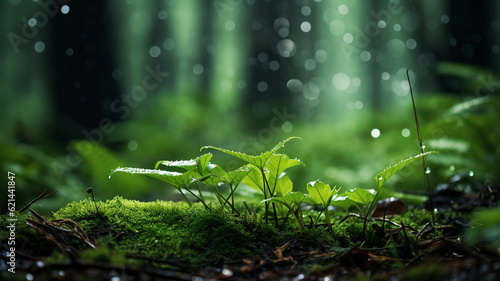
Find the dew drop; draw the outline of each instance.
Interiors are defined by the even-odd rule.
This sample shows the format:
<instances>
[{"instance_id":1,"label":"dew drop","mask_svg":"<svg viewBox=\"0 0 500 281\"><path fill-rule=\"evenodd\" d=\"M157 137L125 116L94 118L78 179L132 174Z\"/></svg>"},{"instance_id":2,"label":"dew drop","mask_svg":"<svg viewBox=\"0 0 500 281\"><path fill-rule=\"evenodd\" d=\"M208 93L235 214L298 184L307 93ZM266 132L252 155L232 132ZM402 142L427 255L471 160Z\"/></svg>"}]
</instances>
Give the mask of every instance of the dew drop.
<instances>
[{"instance_id":1,"label":"dew drop","mask_svg":"<svg viewBox=\"0 0 500 281\"><path fill-rule=\"evenodd\" d=\"M379 181L383 180L383 178L384 177L380 176L378 178Z\"/></svg>"},{"instance_id":2,"label":"dew drop","mask_svg":"<svg viewBox=\"0 0 500 281\"><path fill-rule=\"evenodd\" d=\"M426 174L430 174L431 172L431 170L428 166L425 171Z\"/></svg>"},{"instance_id":3,"label":"dew drop","mask_svg":"<svg viewBox=\"0 0 500 281\"><path fill-rule=\"evenodd\" d=\"M470 177L474 176L474 172L471 170L470 172L469 170L469 175Z\"/></svg>"},{"instance_id":4,"label":"dew drop","mask_svg":"<svg viewBox=\"0 0 500 281\"><path fill-rule=\"evenodd\" d=\"M449 169L450 171L454 171L455 170L455 166L454 165L450 165Z\"/></svg>"}]
</instances>

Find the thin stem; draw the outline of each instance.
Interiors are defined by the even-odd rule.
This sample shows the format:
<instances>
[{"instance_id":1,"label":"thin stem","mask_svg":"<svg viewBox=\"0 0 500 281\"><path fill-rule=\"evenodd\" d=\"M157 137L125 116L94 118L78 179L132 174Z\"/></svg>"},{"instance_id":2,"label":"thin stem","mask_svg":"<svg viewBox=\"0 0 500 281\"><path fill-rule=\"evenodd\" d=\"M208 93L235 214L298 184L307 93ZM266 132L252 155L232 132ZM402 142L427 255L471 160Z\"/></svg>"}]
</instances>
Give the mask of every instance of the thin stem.
<instances>
[{"instance_id":1,"label":"thin stem","mask_svg":"<svg viewBox=\"0 0 500 281\"><path fill-rule=\"evenodd\" d=\"M270 195L270 198L273 197L273 193L270 188L269 182L268 182L264 172L262 172L264 180L264 184L267 185L268 190ZM274 202L272 202L272 205L274 214L275 226L278 227L278 221L277 216L276 207ZM264 187L265 189L265 186Z\"/></svg>"},{"instance_id":2,"label":"thin stem","mask_svg":"<svg viewBox=\"0 0 500 281\"><path fill-rule=\"evenodd\" d=\"M324 209L325 217L326 218L328 227L330 231L332 231L332 227L331 225L329 213L328 208L328 207L327 205Z\"/></svg>"},{"instance_id":3,"label":"thin stem","mask_svg":"<svg viewBox=\"0 0 500 281\"><path fill-rule=\"evenodd\" d=\"M178 189L178 190L181 195L182 195L185 200L189 205L191 208L192 204L192 203L187 196L183 193L181 188Z\"/></svg>"},{"instance_id":4,"label":"thin stem","mask_svg":"<svg viewBox=\"0 0 500 281\"><path fill-rule=\"evenodd\" d=\"M263 184L264 200L268 199L267 198L266 189L266 179L265 174L263 169L261 169L262 176L263 180ZM269 206L267 201L265 201L265 222L267 225L268 221L268 214Z\"/></svg>"},{"instance_id":5,"label":"thin stem","mask_svg":"<svg viewBox=\"0 0 500 281\"><path fill-rule=\"evenodd\" d=\"M413 94L412 87L409 74L409 70L407 67L406 73L409 85L413 108L414 113L414 117L417 129L417 133L419 142L419 145L421 149L421 153L424 153L424 150L425 146L423 145L422 136L418 120L417 114L416 107ZM429 199L431 215L433 224L435 222L434 213L434 206L431 193L430 190L429 182L427 170L427 165L426 161L425 156L422 156L424 178L426 191L428 195Z\"/></svg>"}]
</instances>

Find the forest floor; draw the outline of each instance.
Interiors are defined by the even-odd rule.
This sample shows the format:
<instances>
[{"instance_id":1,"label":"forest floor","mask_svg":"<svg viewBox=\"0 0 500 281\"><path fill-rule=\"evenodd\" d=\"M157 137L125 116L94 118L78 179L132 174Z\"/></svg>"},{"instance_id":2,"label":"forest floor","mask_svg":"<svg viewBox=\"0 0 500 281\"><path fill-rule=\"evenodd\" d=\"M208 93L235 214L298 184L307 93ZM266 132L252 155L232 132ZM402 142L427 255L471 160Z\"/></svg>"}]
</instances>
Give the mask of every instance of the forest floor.
<instances>
[{"instance_id":1,"label":"forest floor","mask_svg":"<svg viewBox=\"0 0 500 281\"><path fill-rule=\"evenodd\" d=\"M486 228L477 232L471 231L475 212L478 208L497 209L500 197L500 185L476 184L466 192L458 190L454 184L443 185L432 195L436 210L432 224L432 216L420 206L410 206L394 215L376 218L368 224L367 233L363 240L363 217L355 214L340 213L334 217L332 231L324 223L306 224L305 229L289 228L278 229L253 215L235 217L224 212L206 211L200 203L190 207L183 203L161 202L140 202L117 197L106 202L83 201L70 203L47 219L34 211L17 214L17 228L15 232L15 262L12 264L7 216L1 216L2 235L0 267L2 271L2 280L477 280L497 280L500 276L500 262L498 224L493 223L493 231ZM15 265L15 275L7 271Z\"/></svg>"}]
</instances>

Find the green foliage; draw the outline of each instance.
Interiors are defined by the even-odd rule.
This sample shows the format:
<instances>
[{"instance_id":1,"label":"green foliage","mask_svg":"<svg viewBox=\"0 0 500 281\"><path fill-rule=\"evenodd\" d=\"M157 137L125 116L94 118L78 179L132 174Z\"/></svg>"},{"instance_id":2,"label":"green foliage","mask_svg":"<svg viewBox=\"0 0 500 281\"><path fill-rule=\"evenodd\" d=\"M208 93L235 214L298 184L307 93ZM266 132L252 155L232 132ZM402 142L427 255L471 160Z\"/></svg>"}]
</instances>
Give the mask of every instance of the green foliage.
<instances>
[{"instance_id":1,"label":"green foliage","mask_svg":"<svg viewBox=\"0 0 500 281\"><path fill-rule=\"evenodd\" d=\"M369 204L373 201L375 197L376 191L372 189L353 188L345 192L340 196L330 203L333 205L341 207L347 211L350 211L351 207L355 207L359 212L360 214L365 215L368 213L368 208Z\"/></svg>"},{"instance_id":2,"label":"green foliage","mask_svg":"<svg viewBox=\"0 0 500 281\"><path fill-rule=\"evenodd\" d=\"M293 214L300 228L304 229L303 213L302 215L301 204L305 197L304 193L298 192L290 192L285 195L280 197L273 197L266 199L261 202L265 203L270 202L275 203L279 203L285 206L288 210L288 212L284 218L284 225L290 213Z\"/></svg>"},{"instance_id":3,"label":"green foliage","mask_svg":"<svg viewBox=\"0 0 500 281\"><path fill-rule=\"evenodd\" d=\"M269 151L263 153L257 156L253 156L242 153L229 150L217 147L211 146L206 146L201 149L213 149L221 151L227 154L235 157L255 166L261 170L262 170L267 163L270 157L278 150L283 147L285 143L286 143L292 139L301 138L295 137L291 137L286 139L279 143Z\"/></svg>"},{"instance_id":4,"label":"green foliage","mask_svg":"<svg viewBox=\"0 0 500 281\"><path fill-rule=\"evenodd\" d=\"M415 160L421 157L424 157L429 154L434 153L438 153L435 151L430 151L428 152L422 153L417 155L401 161L392 166L390 166L386 168L381 172L377 174L375 178L377 185L377 191L381 190L380 189L390 177L392 177L395 173L403 168Z\"/></svg>"},{"instance_id":5,"label":"green foliage","mask_svg":"<svg viewBox=\"0 0 500 281\"><path fill-rule=\"evenodd\" d=\"M489 247L492 249L497 250L500 246L500 206L496 206L498 207L488 209L484 209L475 213L472 218L471 224L471 228L465 233L465 240L467 244L472 245L481 245Z\"/></svg>"},{"instance_id":6,"label":"green foliage","mask_svg":"<svg viewBox=\"0 0 500 281\"><path fill-rule=\"evenodd\" d=\"M287 169L303 164L299 159L291 159L288 155L275 153L295 136L284 140L270 150L257 156L253 156L221 148L206 146L201 149L209 148L221 151L248 163L227 173L220 166L211 162L212 154L208 153L189 160L167 161L158 161L154 169L147 169L124 167L116 168L111 174L118 172L133 174L143 174L162 181L174 187L184 198L189 206L194 206L193 202L188 196L192 196L197 200L207 209L213 209L212 203L217 201L222 209L229 206L231 212L240 215L234 199L237 187L241 184L261 192L264 198L261 202L265 205L264 217L267 224L268 215L272 212L276 227L280 226L278 221L282 220L281 227L284 228L290 215L294 217L296 223L301 229L305 227L301 206L303 202L320 206L322 211L316 216L316 224L323 214L330 230L332 230L329 208L330 205L338 206L349 212L354 207L364 216L368 216L379 193L383 184L397 172L418 158L434 152L426 152L401 161L396 164L385 169L376 176L377 190L371 190L355 188L344 192L339 196L340 188L333 187L318 180L307 184L307 194L293 190L293 183L285 173ZM207 187L212 191L211 195L203 192L201 186ZM392 195L391 191L386 191L384 195ZM166 170L157 168L164 166Z\"/></svg>"},{"instance_id":7,"label":"green foliage","mask_svg":"<svg viewBox=\"0 0 500 281\"><path fill-rule=\"evenodd\" d=\"M318 180L313 182L308 183L307 188L309 194L306 195L309 200L314 204L317 204L321 206L325 215L328 226L330 230L332 229L331 224L328 208L334 197L336 197L340 189L341 188L335 189L337 188L330 189L329 185Z\"/></svg>"}]
</instances>

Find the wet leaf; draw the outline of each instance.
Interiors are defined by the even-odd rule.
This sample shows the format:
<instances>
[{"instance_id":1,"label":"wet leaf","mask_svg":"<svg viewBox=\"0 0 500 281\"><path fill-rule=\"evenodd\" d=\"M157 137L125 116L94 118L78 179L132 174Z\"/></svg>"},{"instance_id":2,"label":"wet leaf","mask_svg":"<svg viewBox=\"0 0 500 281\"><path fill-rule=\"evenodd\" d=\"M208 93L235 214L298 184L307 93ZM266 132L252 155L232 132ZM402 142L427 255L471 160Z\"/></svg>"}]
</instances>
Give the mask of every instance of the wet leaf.
<instances>
[{"instance_id":1,"label":"wet leaf","mask_svg":"<svg viewBox=\"0 0 500 281\"><path fill-rule=\"evenodd\" d=\"M324 208L327 208L335 195L337 195L340 189L341 188L336 188L330 189L329 185L318 180L313 182L308 183L307 188L309 194L307 195L314 204L320 205Z\"/></svg>"},{"instance_id":2,"label":"wet leaf","mask_svg":"<svg viewBox=\"0 0 500 281\"><path fill-rule=\"evenodd\" d=\"M386 168L381 172L376 175L375 179L377 184L377 188L380 189L390 177L391 177L398 171L418 158L428 155L432 153L438 153L435 151L430 151L428 152L422 153L417 155L401 161L392 166L390 166Z\"/></svg>"},{"instance_id":3,"label":"wet leaf","mask_svg":"<svg viewBox=\"0 0 500 281\"><path fill-rule=\"evenodd\" d=\"M263 170L270 157L278 150L283 147L285 143L286 143L292 139L301 139L298 137L291 137L286 139L279 143L269 151L263 153L257 156L248 155L244 153L229 150L217 147L211 146L205 146L201 149L215 149L242 160L257 167L261 170Z\"/></svg>"}]
</instances>

